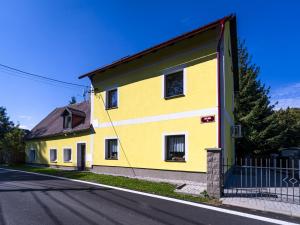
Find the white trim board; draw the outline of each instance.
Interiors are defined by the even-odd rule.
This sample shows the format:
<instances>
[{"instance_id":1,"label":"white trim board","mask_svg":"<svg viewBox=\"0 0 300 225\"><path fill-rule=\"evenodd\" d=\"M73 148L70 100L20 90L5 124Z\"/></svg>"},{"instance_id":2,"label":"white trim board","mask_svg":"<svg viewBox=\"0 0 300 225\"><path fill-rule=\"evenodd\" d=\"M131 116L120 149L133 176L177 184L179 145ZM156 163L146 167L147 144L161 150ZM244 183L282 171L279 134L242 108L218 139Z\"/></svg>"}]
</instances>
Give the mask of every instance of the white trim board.
<instances>
[{"instance_id":1,"label":"white trim board","mask_svg":"<svg viewBox=\"0 0 300 225\"><path fill-rule=\"evenodd\" d=\"M94 90L94 88L92 84L91 85L91 90L90 97L91 101L90 108L91 106L90 111L90 122L94 124L94 102L95 94L93 90ZM90 143L89 145L91 158L90 160L90 164L93 165L93 161L94 147L94 134L93 131L90 135ZM98 125L98 121L96 121L97 123L97 127Z\"/></svg>"},{"instance_id":2,"label":"white trim board","mask_svg":"<svg viewBox=\"0 0 300 225\"><path fill-rule=\"evenodd\" d=\"M166 197L148 193L141 192L123 188L121 188L113 186L101 184L85 181L56 176L44 174L34 173L36 172L30 172L12 169L1 168L1 169L9 171L20 172L48 177L65 180L81 183L88 184L100 187L108 188L126 192L131 193L137 194L154 198L161 199L169 201L192 206L206 209L219 212L233 215L248 218L266 222L283 225L298 225L298 224L281 220L277 219L274 219L266 217L241 212L217 207L193 202Z\"/></svg>"},{"instance_id":3,"label":"white trim board","mask_svg":"<svg viewBox=\"0 0 300 225\"><path fill-rule=\"evenodd\" d=\"M95 128L104 128L109 127L116 126L129 125L146 123L153 122L165 121L169 120L187 118L201 116L210 115L212 114L217 115L217 108L215 107L216 108L211 108L195 110L191 111L181 112L168 114L164 114L155 116L142 117L138 118L123 120L116 121L110 122L99 123L97 127L96 125Z\"/></svg>"}]
</instances>

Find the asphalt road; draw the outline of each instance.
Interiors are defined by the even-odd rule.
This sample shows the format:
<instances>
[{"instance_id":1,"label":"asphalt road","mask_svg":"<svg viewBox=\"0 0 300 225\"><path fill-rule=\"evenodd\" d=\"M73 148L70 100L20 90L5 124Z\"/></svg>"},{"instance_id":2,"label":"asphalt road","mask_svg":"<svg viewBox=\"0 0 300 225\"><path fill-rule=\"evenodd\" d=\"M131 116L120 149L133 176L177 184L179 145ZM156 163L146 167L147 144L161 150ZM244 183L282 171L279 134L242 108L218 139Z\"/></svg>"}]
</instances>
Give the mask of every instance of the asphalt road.
<instances>
[{"instance_id":1,"label":"asphalt road","mask_svg":"<svg viewBox=\"0 0 300 225\"><path fill-rule=\"evenodd\" d=\"M86 224L97 225L95 224L108 225L112 224L121 225L129 224L132 225L178 225L200 225L204 224L223 225L246 225L271 224L266 222L233 215L183 204L122 191L85 184L76 182L20 172L9 171L0 169L0 225L42 225L59 224L82 225Z\"/></svg>"}]
</instances>

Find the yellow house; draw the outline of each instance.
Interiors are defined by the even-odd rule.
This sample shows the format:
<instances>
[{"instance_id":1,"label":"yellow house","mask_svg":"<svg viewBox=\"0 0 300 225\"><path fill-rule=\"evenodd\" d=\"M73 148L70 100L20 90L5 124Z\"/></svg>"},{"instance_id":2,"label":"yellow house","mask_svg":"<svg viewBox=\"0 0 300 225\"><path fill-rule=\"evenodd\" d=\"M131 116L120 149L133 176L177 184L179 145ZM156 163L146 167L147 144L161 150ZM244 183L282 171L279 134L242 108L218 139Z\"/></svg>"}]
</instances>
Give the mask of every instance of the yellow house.
<instances>
[{"instance_id":1,"label":"yellow house","mask_svg":"<svg viewBox=\"0 0 300 225\"><path fill-rule=\"evenodd\" d=\"M234 125L234 96L238 84L236 17L231 15L192 31L125 58L83 75L79 78L89 77L92 85L90 100L90 129L82 133L74 133L52 137L47 140L30 140L27 145L27 154L30 159L30 149L38 149L38 153L43 159L35 162L52 165L50 152L52 148L56 148L60 156L54 164L61 166L79 166L78 161L82 162L94 172L124 175L135 175L147 177L188 180L202 182L206 182L207 162L207 148L213 148L220 149L224 158L234 159L234 135L238 127ZM72 159L70 163L62 160L63 152L66 147L72 148ZM79 143L85 143L86 157L76 158ZM61 124L65 114L60 114Z\"/></svg>"},{"instance_id":2,"label":"yellow house","mask_svg":"<svg viewBox=\"0 0 300 225\"><path fill-rule=\"evenodd\" d=\"M93 129L90 123L90 102L86 101L78 104L74 104L58 108L55 109L38 124L34 127L26 138L26 162L32 164L48 165L52 167L58 167L68 169L72 169L75 167L82 170L91 166L90 139Z\"/></svg>"}]
</instances>

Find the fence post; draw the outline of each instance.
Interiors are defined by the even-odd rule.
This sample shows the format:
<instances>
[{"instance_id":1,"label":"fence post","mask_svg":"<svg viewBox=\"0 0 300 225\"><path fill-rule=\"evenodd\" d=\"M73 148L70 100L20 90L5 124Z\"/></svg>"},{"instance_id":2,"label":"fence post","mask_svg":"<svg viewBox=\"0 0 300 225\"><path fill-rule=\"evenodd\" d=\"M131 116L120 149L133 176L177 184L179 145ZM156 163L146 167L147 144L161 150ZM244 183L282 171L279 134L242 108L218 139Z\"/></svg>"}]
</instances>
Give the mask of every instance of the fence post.
<instances>
[{"instance_id":1,"label":"fence post","mask_svg":"<svg viewBox=\"0 0 300 225\"><path fill-rule=\"evenodd\" d=\"M216 198L220 198L222 195L223 191L222 162L222 149L220 148L206 148L207 152L207 192L209 196Z\"/></svg>"}]
</instances>

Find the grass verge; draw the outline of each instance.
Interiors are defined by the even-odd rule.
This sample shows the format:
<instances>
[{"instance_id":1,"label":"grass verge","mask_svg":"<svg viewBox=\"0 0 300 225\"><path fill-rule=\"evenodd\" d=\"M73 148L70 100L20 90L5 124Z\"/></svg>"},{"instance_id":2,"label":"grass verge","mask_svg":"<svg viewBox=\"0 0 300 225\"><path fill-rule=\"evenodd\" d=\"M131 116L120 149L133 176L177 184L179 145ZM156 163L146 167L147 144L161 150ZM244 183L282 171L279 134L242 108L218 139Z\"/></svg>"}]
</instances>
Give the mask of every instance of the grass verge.
<instances>
[{"instance_id":1,"label":"grass verge","mask_svg":"<svg viewBox=\"0 0 300 225\"><path fill-rule=\"evenodd\" d=\"M194 202L198 202L214 204L218 203L215 199L211 199L206 197L196 196L178 193L175 192L176 186L172 184L159 182L160 183L130 178L118 176L106 175L101 174L97 174L90 172L68 171L46 167L35 167L24 165L17 165L15 166L6 166L6 168L15 169L32 172L51 175L92 182L114 186L148 193L185 200Z\"/></svg>"}]
</instances>

